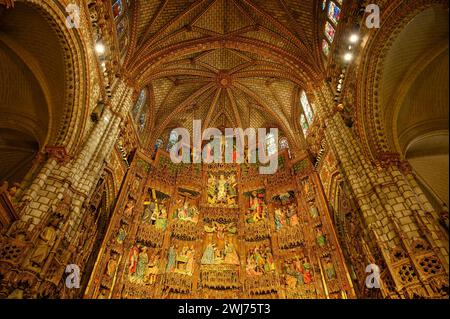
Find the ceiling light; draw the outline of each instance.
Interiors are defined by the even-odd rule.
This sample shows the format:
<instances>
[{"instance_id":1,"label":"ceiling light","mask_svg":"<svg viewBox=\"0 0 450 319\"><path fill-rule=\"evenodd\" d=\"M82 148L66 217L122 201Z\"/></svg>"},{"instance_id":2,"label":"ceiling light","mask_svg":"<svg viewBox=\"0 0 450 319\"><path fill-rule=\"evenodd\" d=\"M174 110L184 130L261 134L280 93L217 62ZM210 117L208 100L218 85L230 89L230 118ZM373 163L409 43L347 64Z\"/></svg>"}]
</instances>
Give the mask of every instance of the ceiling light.
<instances>
[{"instance_id":1,"label":"ceiling light","mask_svg":"<svg viewBox=\"0 0 450 319\"><path fill-rule=\"evenodd\" d=\"M353 54L349 52L345 54L344 57L344 61L349 62L353 59Z\"/></svg>"},{"instance_id":2,"label":"ceiling light","mask_svg":"<svg viewBox=\"0 0 450 319\"><path fill-rule=\"evenodd\" d=\"M356 34L352 34L349 38L349 42L352 43L357 43L359 40L359 35L355 33Z\"/></svg>"},{"instance_id":3,"label":"ceiling light","mask_svg":"<svg viewBox=\"0 0 450 319\"><path fill-rule=\"evenodd\" d=\"M105 53L105 47L103 43L99 42L97 42L95 46L95 50L97 54L101 55Z\"/></svg>"}]
</instances>

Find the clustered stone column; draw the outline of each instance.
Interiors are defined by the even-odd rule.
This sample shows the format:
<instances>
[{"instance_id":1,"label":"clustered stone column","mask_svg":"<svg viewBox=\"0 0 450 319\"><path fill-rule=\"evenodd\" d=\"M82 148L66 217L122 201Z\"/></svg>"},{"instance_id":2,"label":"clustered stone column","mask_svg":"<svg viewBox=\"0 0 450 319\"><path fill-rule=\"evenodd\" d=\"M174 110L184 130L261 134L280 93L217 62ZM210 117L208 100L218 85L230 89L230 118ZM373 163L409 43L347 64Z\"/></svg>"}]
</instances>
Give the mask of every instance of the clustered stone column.
<instances>
[{"instance_id":1,"label":"clustered stone column","mask_svg":"<svg viewBox=\"0 0 450 319\"><path fill-rule=\"evenodd\" d=\"M386 297L410 298L415 297L440 297L448 294L448 240L443 230L436 219L432 207L423 193L417 185L407 163L401 161L397 154L381 154L376 161L371 161L363 151L360 142L346 125L337 109L333 104L332 92L328 84L323 84L321 88L315 92L316 101L315 108L325 128L325 137L328 143L338 158L340 167L351 187L362 214L367 227L373 232L395 285L391 290L391 295Z\"/></svg>"},{"instance_id":2,"label":"clustered stone column","mask_svg":"<svg viewBox=\"0 0 450 319\"><path fill-rule=\"evenodd\" d=\"M1 243L0 256L0 273L3 277L0 288L0 296L11 298L53 296L57 295L67 263L76 263L80 256L86 252L77 251L75 246L81 238L85 237L80 227L88 210L87 205L105 166L105 162L110 156L119 133L121 124L132 104L132 91L123 81L118 81L100 119L91 129L80 151L75 152L75 158L69 155L63 146L48 147L40 165L36 165L35 177L27 188L18 193L18 204L20 220L14 223L6 234L0 238ZM49 261L53 257L57 262Z\"/></svg>"}]
</instances>

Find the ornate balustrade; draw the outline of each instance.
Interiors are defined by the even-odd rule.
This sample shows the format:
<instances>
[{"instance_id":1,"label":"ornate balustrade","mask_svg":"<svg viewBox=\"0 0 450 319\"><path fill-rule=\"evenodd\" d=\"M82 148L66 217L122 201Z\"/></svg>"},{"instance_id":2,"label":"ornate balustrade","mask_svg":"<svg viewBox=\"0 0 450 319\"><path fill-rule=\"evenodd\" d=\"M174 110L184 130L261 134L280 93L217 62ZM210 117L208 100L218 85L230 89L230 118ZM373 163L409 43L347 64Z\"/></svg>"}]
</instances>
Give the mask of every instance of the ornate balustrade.
<instances>
[{"instance_id":1,"label":"ornate balustrade","mask_svg":"<svg viewBox=\"0 0 450 319\"><path fill-rule=\"evenodd\" d=\"M269 199L276 195L286 192L290 191L296 188L293 182L293 177L290 170L283 169L272 175L268 175L267 180L267 187L266 192Z\"/></svg>"},{"instance_id":2,"label":"ornate balustrade","mask_svg":"<svg viewBox=\"0 0 450 319\"><path fill-rule=\"evenodd\" d=\"M240 210L237 208L220 208L204 207L202 208L203 220L208 223L215 221L221 223L229 223L233 222L237 223L239 221L240 215Z\"/></svg>"},{"instance_id":3,"label":"ornate balustrade","mask_svg":"<svg viewBox=\"0 0 450 319\"><path fill-rule=\"evenodd\" d=\"M244 233L246 241L258 241L266 239L270 237L271 231L270 225L268 220L262 220L256 223L246 224Z\"/></svg>"},{"instance_id":4,"label":"ornate balustrade","mask_svg":"<svg viewBox=\"0 0 450 319\"><path fill-rule=\"evenodd\" d=\"M167 292L184 293L188 293L192 291L192 276L176 273L167 273L165 276L164 284L164 288Z\"/></svg>"},{"instance_id":5,"label":"ornate balustrade","mask_svg":"<svg viewBox=\"0 0 450 319\"><path fill-rule=\"evenodd\" d=\"M161 229L157 229L155 226L147 224L141 224L136 235L136 240L140 242L144 243L149 246L158 248L162 247L163 242L164 238L165 230Z\"/></svg>"},{"instance_id":6,"label":"ornate balustrade","mask_svg":"<svg viewBox=\"0 0 450 319\"><path fill-rule=\"evenodd\" d=\"M245 290L251 294L255 295L264 294L269 294L278 291L279 283L279 276L274 272L270 273L267 273L263 275L247 277L245 281Z\"/></svg>"},{"instance_id":7,"label":"ornate balustrade","mask_svg":"<svg viewBox=\"0 0 450 319\"><path fill-rule=\"evenodd\" d=\"M149 284L136 283L126 282L123 289L122 296L129 299L146 299L150 298L155 297L155 285L160 285L163 279L163 275L159 274L156 275L156 279L155 283L151 285Z\"/></svg>"},{"instance_id":8,"label":"ornate balustrade","mask_svg":"<svg viewBox=\"0 0 450 319\"><path fill-rule=\"evenodd\" d=\"M291 226L293 227L285 227L281 229L278 233L278 237L279 247L282 249L289 249L298 247L303 245L304 243L304 237L302 232L300 228L296 226Z\"/></svg>"},{"instance_id":9,"label":"ornate balustrade","mask_svg":"<svg viewBox=\"0 0 450 319\"><path fill-rule=\"evenodd\" d=\"M286 298L289 299L316 299L317 297L315 286L311 284L305 284L301 286L296 288L286 288L284 292Z\"/></svg>"},{"instance_id":10,"label":"ornate balustrade","mask_svg":"<svg viewBox=\"0 0 450 319\"><path fill-rule=\"evenodd\" d=\"M240 287L240 267L237 265L202 265L200 274L201 282L202 287L214 289L236 289Z\"/></svg>"},{"instance_id":11,"label":"ornate balustrade","mask_svg":"<svg viewBox=\"0 0 450 319\"><path fill-rule=\"evenodd\" d=\"M192 241L196 240L199 236L200 234L197 223L191 222L193 221L189 221L177 220L171 227L171 236L179 240Z\"/></svg>"}]
</instances>

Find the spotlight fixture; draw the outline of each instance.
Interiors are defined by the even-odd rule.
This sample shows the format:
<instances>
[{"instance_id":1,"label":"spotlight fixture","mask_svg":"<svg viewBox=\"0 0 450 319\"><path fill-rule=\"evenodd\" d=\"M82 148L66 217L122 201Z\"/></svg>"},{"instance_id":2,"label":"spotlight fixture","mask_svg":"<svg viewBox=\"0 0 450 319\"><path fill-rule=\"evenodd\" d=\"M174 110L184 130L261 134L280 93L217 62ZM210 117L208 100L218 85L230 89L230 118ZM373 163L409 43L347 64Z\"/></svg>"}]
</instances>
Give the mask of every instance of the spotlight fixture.
<instances>
[{"instance_id":1,"label":"spotlight fixture","mask_svg":"<svg viewBox=\"0 0 450 319\"><path fill-rule=\"evenodd\" d=\"M349 41L350 43L354 43L353 44L358 42L359 40L359 35L355 33L351 35L350 34Z\"/></svg>"},{"instance_id":2,"label":"spotlight fixture","mask_svg":"<svg viewBox=\"0 0 450 319\"><path fill-rule=\"evenodd\" d=\"M101 42L97 42L95 46L95 50L98 55L103 55L105 52L105 47L103 43Z\"/></svg>"},{"instance_id":3,"label":"spotlight fixture","mask_svg":"<svg viewBox=\"0 0 450 319\"><path fill-rule=\"evenodd\" d=\"M344 56L344 61L349 62L353 59L353 54L349 52L347 52Z\"/></svg>"}]
</instances>

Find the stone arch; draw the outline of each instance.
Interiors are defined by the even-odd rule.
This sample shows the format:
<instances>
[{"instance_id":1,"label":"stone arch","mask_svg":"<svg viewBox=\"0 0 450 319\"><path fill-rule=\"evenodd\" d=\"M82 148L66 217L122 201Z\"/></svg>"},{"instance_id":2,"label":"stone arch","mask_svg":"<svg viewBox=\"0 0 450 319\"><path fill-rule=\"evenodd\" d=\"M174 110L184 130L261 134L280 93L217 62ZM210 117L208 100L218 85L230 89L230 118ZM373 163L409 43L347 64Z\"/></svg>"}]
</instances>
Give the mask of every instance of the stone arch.
<instances>
[{"instance_id":1,"label":"stone arch","mask_svg":"<svg viewBox=\"0 0 450 319\"><path fill-rule=\"evenodd\" d=\"M368 37L360 63L361 65L357 75L357 80L360 84L356 93L356 116L359 133L366 152L374 158L385 152L397 152L401 153L393 136L392 121L395 107L391 107L395 96L403 97L406 83L411 83L418 74L416 61L421 59L422 63L428 64L430 61L423 62L433 56L429 52L431 47L441 46L441 50L446 36L448 40L448 2L439 0L425 0L412 4L406 1L401 1L390 4L382 11L386 15L381 17L382 25L373 35ZM443 30L444 14L447 20L447 27ZM401 104L400 99L396 99L394 104ZM403 82L403 86L398 87L394 85ZM422 33L414 35L414 30ZM433 22L433 16L437 19Z\"/></svg>"},{"instance_id":2,"label":"stone arch","mask_svg":"<svg viewBox=\"0 0 450 319\"><path fill-rule=\"evenodd\" d=\"M63 146L68 153L73 153L81 141L81 137L88 113L86 88L86 69L84 45L79 32L66 26L65 9L50 1L16 1L14 7L7 10L3 9L0 17L2 28L0 35L0 50L3 57L12 63L2 63L2 94L3 107L0 128L3 133L8 133L10 144L3 146L11 160L11 165L22 168L10 178L14 181L20 181L31 166L31 162L35 155L47 146ZM30 155L25 158L16 155L18 151L11 148L11 143L22 145L22 151ZM18 161L23 161L22 165L18 165ZM2 179L8 176L0 176Z\"/></svg>"},{"instance_id":3,"label":"stone arch","mask_svg":"<svg viewBox=\"0 0 450 319\"><path fill-rule=\"evenodd\" d=\"M412 7L409 2L403 1L393 8L391 18L387 18L378 32L368 40L367 49L362 58L363 69L359 75L360 87L357 93L358 97L357 117L359 134L364 141L366 151L376 159L383 153L399 153L401 158L409 161L421 187L436 210L441 210L444 203L448 206L448 34L448 2L438 1L421 1Z\"/></svg>"}]
</instances>

